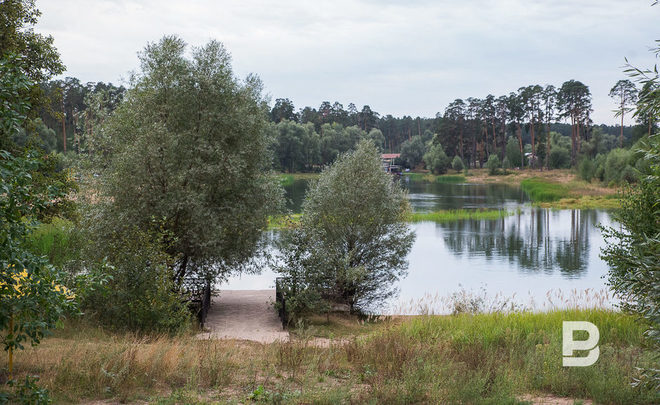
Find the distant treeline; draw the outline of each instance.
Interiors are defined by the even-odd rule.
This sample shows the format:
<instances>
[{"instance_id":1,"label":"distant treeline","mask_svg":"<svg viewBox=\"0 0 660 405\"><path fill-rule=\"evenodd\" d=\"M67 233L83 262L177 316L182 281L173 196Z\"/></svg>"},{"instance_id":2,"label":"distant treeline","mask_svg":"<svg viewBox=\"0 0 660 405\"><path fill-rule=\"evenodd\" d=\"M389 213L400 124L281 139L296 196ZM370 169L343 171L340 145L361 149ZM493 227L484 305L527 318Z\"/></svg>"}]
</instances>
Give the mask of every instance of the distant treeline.
<instances>
[{"instance_id":1,"label":"distant treeline","mask_svg":"<svg viewBox=\"0 0 660 405\"><path fill-rule=\"evenodd\" d=\"M367 105L359 109L351 102L346 108L342 103L324 101L318 108L306 107L297 109L289 99L278 97L272 107L264 105L272 123L270 129L275 168L284 171L314 171L333 161L339 153L352 149L360 139L370 138L383 152L403 153L401 164L413 168L423 163L423 155L435 144L450 158L458 155L467 167L482 167L493 153L502 161L515 140L520 158L516 158L520 166L528 165L554 167L577 165L579 157L593 150L604 153L618 146L630 145L658 124L640 117L636 126L593 125L591 118L591 95L588 87L579 81L569 80L560 87L531 85L499 97L456 99L432 118L407 116L399 117L380 114ZM93 136L103 121L121 102L126 92L125 87L101 82L83 83L71 77L45 83L40 87L51 102L42 108L34 129L35 139L48 151L81 153L86 151L86 140ZM623 113L628 113L637 90L633 87L622 100ZM23 132L14 139L20 144L28 142ZM619 81L613 89L613 97L619 94L615 90L622 87ZM553 146L561 148L553 153Z\"/></svg>"}]
</instances>

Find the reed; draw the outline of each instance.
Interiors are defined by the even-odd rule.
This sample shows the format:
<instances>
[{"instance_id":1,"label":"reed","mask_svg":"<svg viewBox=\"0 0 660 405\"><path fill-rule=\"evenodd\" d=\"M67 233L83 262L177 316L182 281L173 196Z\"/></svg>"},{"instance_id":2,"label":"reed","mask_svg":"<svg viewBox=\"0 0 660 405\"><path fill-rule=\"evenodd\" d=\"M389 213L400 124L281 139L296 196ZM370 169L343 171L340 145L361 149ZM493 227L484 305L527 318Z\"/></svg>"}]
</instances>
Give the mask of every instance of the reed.
<instances>
[{"instance_id":1,"label":"reed","mask_svg":"<svg viewBox=\"0 0 660 405\"><path fill-rule=\"evenodd\" d=\"M571 191L567 186L540 178L530 178L521 181L520 185L523 191L525 191L533 202L552 202L564 198L571 197Z\"/></svg>"},{"instance_id":2,"label":"reed","mask_svg":"<svg viewBox=\"0 0 660 405\"><path fill-rule=\"evenodd\" d=\"M409 215L409 222L421 222L425 221L436 222L448 222L462 220L495 220L515 214L513 211L488 209L488 210L462 210L446 210L430 212L414 212Z\"/></svg>"}]
</instances>

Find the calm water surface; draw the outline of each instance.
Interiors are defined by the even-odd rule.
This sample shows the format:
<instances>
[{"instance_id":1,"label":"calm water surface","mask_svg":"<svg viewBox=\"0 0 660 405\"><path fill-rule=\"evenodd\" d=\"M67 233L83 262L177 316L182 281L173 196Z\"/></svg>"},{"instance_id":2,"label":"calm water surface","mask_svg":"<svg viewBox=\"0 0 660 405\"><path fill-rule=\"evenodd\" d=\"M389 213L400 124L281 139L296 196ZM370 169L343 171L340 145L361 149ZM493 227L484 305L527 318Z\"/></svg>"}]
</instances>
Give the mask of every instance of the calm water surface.
<instances>
[{"instance_id":1,"label":"calm water surface","mask_svg":"<svg viewBox=\"0 0 660 405\"><path fill-rule=\"evenodd\" d=\"M487 208L514 211L514 215L497 220L464 220L439 224L428 222L413 224L416 240L410 253L408 275L398 282L399 296L386 305L390 312L416 312L419 300L430 305L435 312L444 312L436 297L445 297L461 289L481 293L484 289L490 297L497 295L514 296L516 302L541 308L548 304L546 293L558 294L561 290L565 295L574 290L605 290L606 265L598 256L604 242L597 224L610 225L611 219L607 212L599 210L553 210L529 207L527 196L518 188L500 184L443 184L420 181L411 182L404 178L402 182L408 193L414 211L430 211L444 209L472 209ZM267 268L259 275L247 275L231 278L224 289L252 289L273 288L275 274ZM297 181L287 189L288 207L294 212L299 211L306 188L306 181Z\"/></svg>"}]
</instances>

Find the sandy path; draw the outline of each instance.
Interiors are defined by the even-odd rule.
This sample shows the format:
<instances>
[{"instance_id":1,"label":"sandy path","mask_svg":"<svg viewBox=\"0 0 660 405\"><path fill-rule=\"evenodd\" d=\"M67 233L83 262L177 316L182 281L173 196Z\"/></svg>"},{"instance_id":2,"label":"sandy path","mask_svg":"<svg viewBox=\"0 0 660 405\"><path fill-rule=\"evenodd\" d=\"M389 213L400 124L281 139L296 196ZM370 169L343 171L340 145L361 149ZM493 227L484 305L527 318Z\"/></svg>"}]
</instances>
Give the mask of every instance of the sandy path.
<instances>
[{"instance_id":1,"label":"sandy path","mask_svg":"<svg viewBox=\"0 0 660 405\"><path fill-rule=\"evenodd\" d=\"M272 305L275 299L275 289L267 290L224 290L220 291L219 297L214 297L212 306L207 316L205 327L210 331L197 335L203 339L233 339L250 340L265 343L271 343L277 340L288 340L289 336L288 332L284 331L278 316Z\"/></svg>"}]
</instances>

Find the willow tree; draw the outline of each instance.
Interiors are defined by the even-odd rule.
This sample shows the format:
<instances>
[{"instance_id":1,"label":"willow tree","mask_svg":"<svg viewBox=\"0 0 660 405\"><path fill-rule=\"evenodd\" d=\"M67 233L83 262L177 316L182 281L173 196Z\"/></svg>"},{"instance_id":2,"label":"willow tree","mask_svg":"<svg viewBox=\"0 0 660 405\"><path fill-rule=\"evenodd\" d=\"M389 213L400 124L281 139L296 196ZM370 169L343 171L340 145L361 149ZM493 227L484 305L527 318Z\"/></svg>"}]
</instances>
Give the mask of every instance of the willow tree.
<instances>
[{"instance_id":1,"label":"willow tree","mask_svg":"<svg viewBox=\"0 0 660 405\"><path fill-rule=\"evenodd\" d=\"M131 224L146 232L152 231L171 236L164 243L165 251L176 259L173 269L173 279L179 287L190 274L210 279L224 276L248 262L258 249L262 231L266 226L268 214L280 203L282 193L268 170L271 164L265 130L267 115L260 80L254 75L240 81L232 71L230 55L221 43L213 41L199 48L192 48L191 57L186 57L186 43L178 37L166 36L156 43L149 43L140 55L141 71L135 75L124 100L107 123L106 130L111 140L109 169L103 174L106 207L101 217L116 225ZM98 229L102 233L113 229Z\"/></svg>"},{"instance_id":2,"label":"willow tree","mask_svg":"<svg viewBox=\"0 0 660 405\"><path fill-rule=\"evenodd\" d=\"M291 289L294 315L299 315L305 308L320 308L300 298L319 298L330 303L339 303L348 305L352 311L373 309L397 292L394 283L406 273L408 263L406 257L412 246L414 235L406 221L409 207L404 191L382 168L378 150L371 141L363 140L358 145L356 150L340 155L335 163L324 171L308 192L304 203L301 226L285 237L286 242L283 252L283 265L277 270L288 277Z\"/></svg>"}]
</instances>

